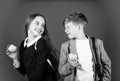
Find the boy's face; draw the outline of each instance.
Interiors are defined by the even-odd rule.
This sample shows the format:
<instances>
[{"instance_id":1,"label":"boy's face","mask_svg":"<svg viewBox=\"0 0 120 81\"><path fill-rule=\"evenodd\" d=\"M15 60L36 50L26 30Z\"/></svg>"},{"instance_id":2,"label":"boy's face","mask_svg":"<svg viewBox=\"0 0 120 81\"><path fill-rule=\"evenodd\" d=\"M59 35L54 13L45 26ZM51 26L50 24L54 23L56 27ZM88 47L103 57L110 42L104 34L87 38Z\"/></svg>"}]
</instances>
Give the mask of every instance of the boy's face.
<instances>
[{"instance_id":1,"label":"boy's face","mask_svg":"<svg viewBox=\"0 0 120 81\"><path fill-rule=\"evenodd\" d=\"M71 21L72 22L65 23L65 32L67 35L69 39L77 38L76 37L79 31L79 25Z\"/></svg>"}]
</instances>

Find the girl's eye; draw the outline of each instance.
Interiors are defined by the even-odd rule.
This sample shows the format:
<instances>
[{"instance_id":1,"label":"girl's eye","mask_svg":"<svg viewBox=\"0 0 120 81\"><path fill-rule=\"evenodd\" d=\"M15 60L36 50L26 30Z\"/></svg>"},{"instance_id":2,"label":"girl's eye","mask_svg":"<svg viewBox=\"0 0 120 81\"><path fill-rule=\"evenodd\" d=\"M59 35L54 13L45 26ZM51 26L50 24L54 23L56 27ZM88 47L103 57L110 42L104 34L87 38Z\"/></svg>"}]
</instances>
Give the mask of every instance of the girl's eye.
<instances>
[{"instance_id":1,"label":"girl's eye","mask_svg":"<svg viewBox=\"0 0 120 81\"><path fill-rule=\"evenodd\" d=\"M41 24L41 27L44 27L44 24Z\"/></svg>"},{"instance_id":2,"label":"girl's eye","mask_svg":"<svg viewBox=\"0 0 120 81\"><path fill-rule=\"evenodd\" d=\"M39 22L34 23L37 25L39 25Z\"/></svg>"}]
</instances>

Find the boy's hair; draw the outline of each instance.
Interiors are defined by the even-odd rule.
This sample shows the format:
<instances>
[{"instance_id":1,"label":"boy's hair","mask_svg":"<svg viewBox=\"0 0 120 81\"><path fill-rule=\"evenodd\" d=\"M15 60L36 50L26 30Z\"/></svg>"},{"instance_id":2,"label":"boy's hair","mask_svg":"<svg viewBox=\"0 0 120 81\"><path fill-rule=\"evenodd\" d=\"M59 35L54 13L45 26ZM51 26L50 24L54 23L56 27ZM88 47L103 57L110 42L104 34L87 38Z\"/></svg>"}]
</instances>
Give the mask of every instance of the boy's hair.
<instances>
[{"instance_id":1,"label":"boy's hair","mask_svg":"<svg viewBox=\"0 0 120 81\"><path fill-rule=\"evenodd\" d=\"M77 24L84 23L84 22L88 23L87 19L83 13L78 12L74 12L70 14L64 19L63 24L64 26L65 24L66 23L73 22Z\"/></svg>"}]
</instances>

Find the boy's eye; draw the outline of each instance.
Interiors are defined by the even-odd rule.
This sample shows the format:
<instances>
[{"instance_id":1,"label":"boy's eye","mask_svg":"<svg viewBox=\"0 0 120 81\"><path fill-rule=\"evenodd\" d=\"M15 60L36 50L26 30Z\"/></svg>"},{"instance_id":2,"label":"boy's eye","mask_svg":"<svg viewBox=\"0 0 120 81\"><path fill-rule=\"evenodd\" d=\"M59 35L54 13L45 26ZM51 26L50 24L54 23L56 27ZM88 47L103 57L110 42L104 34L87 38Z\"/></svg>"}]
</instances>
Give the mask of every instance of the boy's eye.
<instances>
[{"instance_id":1,"label":"boy's eye","mask_svg":"<svg viewBox=\"0 0 120 81\"><path fill-rule=\"evenodd\" d=\"M65 28L69 29L71 27L68 26Z\"/></svg>"}]
</instances>

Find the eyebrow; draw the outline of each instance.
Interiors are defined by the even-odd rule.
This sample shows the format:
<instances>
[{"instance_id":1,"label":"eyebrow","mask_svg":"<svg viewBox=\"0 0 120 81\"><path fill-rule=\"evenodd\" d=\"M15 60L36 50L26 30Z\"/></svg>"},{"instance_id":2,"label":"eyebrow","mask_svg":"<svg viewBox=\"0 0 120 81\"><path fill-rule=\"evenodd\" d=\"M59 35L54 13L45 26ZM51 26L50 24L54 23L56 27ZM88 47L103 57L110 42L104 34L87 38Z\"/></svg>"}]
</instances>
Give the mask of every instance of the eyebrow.
<instances>
[{"instance_id":1,"label":"eyebrow","mask_svg":"<svg viewBox=\"0 0 120 81\"><path fill-rule=\"evenodd\" d=\"M40 22L36 20L35 22L39 23Z\"/></svg>"},{"instance_id":2,"label":"eyebrow","mask_svg":"<svg viewBox=\"0 0 120 81\"><path fill-rule=\"evenodd\" d=\"M35 22L38 23L40 23L37 19ZM41 25L45 25L44 21L43 23L41 23Z\"/></svg>"}]
</instances>

